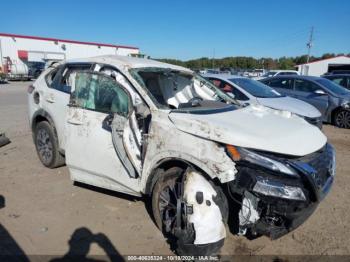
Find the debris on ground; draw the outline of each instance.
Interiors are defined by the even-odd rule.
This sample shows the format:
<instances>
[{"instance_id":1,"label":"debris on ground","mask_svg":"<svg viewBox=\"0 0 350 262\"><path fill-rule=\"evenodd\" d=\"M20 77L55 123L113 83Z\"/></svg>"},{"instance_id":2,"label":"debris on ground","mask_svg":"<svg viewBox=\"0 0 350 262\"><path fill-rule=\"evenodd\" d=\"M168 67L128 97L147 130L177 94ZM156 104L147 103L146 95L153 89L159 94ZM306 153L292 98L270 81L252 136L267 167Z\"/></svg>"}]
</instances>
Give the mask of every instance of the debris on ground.
<instances>
[{"instance_id":1,"label":"debris on ground","mask_svg":"<svg viewBox=\"0 0 350 262\"><path fill-rule=\"evenodd\" d=\"M5 135L5 133L0 133L0 147L1 147L10 143L10 141Z\"/></svg>"}]
</instances>

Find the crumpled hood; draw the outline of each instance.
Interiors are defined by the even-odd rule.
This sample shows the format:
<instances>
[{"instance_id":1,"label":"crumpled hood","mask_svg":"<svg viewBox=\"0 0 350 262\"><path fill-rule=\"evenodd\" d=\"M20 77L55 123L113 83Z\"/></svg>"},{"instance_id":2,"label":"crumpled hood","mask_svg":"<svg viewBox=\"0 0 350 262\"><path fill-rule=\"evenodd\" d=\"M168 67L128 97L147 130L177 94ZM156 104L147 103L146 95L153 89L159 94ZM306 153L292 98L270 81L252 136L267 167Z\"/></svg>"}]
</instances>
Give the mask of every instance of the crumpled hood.
<instances>
[{"instance_id":1,"label":"crumpled hood","mask_svg":"<svg viewBox=\"0 0 350 262\"><path fill-rule=\"evenodd\" d=\"M285 97L273 98L257 98L257 101L261 104L271 108L288 111L294 113L298 115L307 117L312 118L317 118L321 117L321 113L313 106L312 105L301 100L286 96Z\"/></svg>"},{"instance_id":2,"label":"crumpled hood","mask_svg":"<svg viewBox=\"0 0 350 262\"><path fill-rule=\"evenodd\" d=\"M181 113L173 111L169 113L169 118L179 130L201 137L222 143L248 148L296 156L303 156L314 152L323 147L327 141L325 135L316 127L308 123L303 119L295 115L285 111L274 110L260 105L252 105L240 109L218 113L206 114Z\"/></svg>"}]
</instances>

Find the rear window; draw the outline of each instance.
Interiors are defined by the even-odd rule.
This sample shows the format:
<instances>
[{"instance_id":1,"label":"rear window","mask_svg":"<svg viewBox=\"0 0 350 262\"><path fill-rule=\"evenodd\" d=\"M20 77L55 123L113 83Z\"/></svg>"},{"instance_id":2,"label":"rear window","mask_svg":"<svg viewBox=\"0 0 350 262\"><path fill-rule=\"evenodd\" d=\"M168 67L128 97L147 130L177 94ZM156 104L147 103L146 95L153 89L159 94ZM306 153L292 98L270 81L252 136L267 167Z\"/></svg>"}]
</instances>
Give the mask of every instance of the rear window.
<instances>
[{"instance_id":1,"label":"rear window","mask_svg":"<svg viewBox=\"0 0 350 262\"><path fill-rule=\"evenodd\" d=\"M297 73L295 72L281 72L277 75L297 75Z\"/></svg>"},{"instance_id":2,"label":"rear window","mask_svg":"<svg viewBox=\"0 0 350 262\"><path fill-rule=\"evenodd\" d=\"M270 80L268 85L272 87L287 89L292 89L291 80L289 79L280 79L276 78L278 79L272 79Z\"/></svg>"}]
</instances>

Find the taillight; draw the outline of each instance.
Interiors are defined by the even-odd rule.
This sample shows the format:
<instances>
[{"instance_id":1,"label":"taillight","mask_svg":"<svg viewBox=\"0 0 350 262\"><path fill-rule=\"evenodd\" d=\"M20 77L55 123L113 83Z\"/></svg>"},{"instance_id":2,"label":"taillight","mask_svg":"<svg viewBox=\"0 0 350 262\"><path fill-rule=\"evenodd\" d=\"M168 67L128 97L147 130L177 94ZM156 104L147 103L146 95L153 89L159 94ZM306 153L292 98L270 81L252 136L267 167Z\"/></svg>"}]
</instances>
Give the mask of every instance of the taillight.
<instances>
[{"instance_id":1,"label":"taillight","mask_svg":"<svg viewBox=\"0 0 350 262\"><path fill-rule=\"evenodd\" d=\"M32 85L31 84L28 88L27 92L30 94L35 90L35 87Z\"/></svg>"}]
</instances>

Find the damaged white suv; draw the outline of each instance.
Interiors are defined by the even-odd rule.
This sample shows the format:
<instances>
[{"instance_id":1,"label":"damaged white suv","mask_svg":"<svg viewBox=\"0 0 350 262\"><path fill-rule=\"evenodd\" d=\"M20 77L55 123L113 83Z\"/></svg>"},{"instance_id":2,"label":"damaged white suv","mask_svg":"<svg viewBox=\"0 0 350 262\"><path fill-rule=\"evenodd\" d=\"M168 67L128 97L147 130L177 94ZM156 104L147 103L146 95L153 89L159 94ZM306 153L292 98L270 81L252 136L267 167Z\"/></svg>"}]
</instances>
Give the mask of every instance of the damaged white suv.
<instances>
[{"instance_id":1,"label":"damaged white suv","mask_svg":"<svg viewBox=\"0 0 350 262\"><path fill-rule=\"evenodd\" d=\"M38 154L44 165L52 168L64 164L64 156L72 180L137 196L146 195L152 197L152 207L155 223L173 243L178 254L213 254L218 252L224 241L227 231L253 237L265 235L275 239L298 227L315 209L331 188L335 173L335 152L321 131L296 115L259 106L240 107L234 100L226 95L209 82L185 68L146 59L114 56L104 56L58 64L55 68L48 68L28 90L30 122Z\"/></svg>"}]
</instances>

